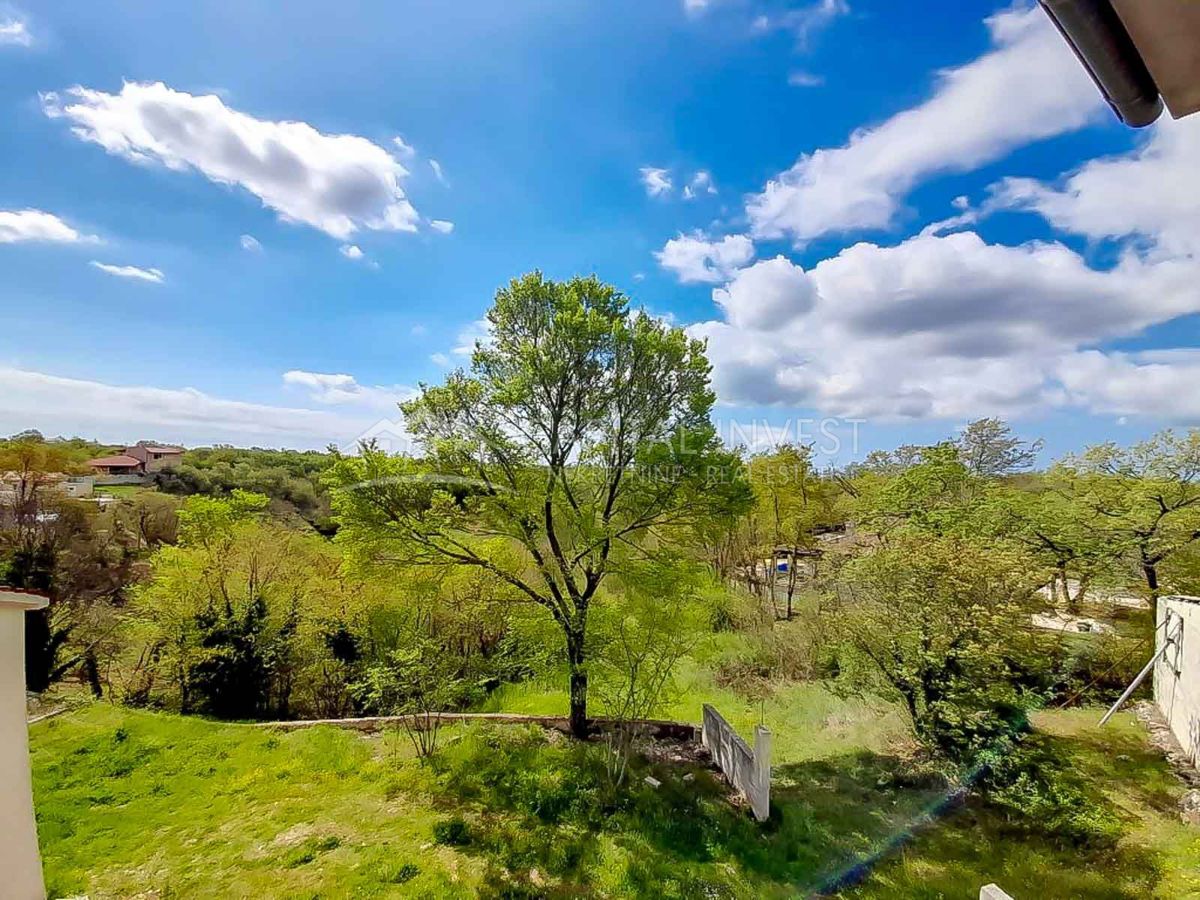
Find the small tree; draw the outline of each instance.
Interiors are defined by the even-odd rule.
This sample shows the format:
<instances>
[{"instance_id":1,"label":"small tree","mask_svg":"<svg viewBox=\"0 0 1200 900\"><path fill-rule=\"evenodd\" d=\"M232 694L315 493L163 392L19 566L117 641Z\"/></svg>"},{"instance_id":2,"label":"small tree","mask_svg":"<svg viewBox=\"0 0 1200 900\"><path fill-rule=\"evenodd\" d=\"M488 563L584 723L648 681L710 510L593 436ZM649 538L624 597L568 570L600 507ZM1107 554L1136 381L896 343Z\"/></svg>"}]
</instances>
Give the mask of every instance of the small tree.
<instances>
[{"instance_id":1,"label":"small tree","mask_svg":"<svg viewBox=\"0 0 1200 900\"><path fill-rule=\"evenodd\" d=\"M363 679L351 687L359 700L366 707L383 713L403 717L398 725L409 738L419 758L424 761L436 751L444 712L452 708L462 699L463 684L458 671L458 660L436 641L417 637L409 647L391 652L385 662L368 667Z\"/></svg>"},{"instance_id":2,"label":"small tree","mask_svg":"<svg viewBox=\"0 0 1200 900\"><path fill-rule=\"evenodd\" d=\"M674 672L680 660L694 647L702 625L695 601L698 584L695 569L679 560L661 560L626 571L621 581L627 590L623 599L599 625L595 655L596 691L611 723L605 737L608 753L608 773L614 784L623 783L634 744L641 731L642 723L658 711L670 692ZM660 602L663 596L674 597L671 605Z\"/></svg>"}]
</instances>

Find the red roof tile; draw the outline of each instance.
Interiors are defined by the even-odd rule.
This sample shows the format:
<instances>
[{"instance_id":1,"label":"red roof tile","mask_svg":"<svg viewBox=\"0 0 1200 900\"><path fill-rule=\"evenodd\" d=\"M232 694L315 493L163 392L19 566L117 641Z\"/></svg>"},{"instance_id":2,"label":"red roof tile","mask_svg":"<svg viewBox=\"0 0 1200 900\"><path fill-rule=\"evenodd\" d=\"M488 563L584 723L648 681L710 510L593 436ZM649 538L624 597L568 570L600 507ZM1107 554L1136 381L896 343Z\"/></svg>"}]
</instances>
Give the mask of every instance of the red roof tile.
<instances>
[{"instance_id":1,"label":"red roof tile","mask_svg":"<svg viewBox=\"0 0 1200 900\"><path fill-rule=\"evenodd\" d=\"M141 460L125 455L114 456L97 458L89 461L88 465L96 467L101 467L126 466L135 467L141 465Z\"/></svg>"}]
</instances>

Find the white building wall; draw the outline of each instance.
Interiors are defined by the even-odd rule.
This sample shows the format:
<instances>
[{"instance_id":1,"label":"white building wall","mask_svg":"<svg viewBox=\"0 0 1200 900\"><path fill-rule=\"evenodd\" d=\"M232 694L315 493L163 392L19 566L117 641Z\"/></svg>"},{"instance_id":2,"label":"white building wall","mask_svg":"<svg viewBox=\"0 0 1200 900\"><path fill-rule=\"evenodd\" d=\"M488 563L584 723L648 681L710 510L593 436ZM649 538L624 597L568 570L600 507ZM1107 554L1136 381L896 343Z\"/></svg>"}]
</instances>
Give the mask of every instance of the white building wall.
<instances>
[{"instance_id":1,"label":"white building wall","mask_svg":"<svg viewBox=\"0 0 1200 900\"><path fill-rule=\"evenodd\" d=\"M1171 596L1159 599L1157 612L1156 649L1161 651L1167 642L1171 644L1154 667L1153 680L1155 702L1175 737L1194 765L1200 760L1200 597Z\"/></svg>"}]
</instances>

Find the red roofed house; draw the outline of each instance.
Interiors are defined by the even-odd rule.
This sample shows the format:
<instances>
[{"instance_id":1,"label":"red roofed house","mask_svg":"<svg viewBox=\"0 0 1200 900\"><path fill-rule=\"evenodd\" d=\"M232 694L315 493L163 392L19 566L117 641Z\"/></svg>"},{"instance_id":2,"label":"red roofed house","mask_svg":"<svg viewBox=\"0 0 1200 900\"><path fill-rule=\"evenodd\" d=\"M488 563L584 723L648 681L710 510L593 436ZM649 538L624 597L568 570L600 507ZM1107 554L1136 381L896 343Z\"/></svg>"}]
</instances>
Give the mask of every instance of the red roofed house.
<instances>
[{"instance_id":1,"label":"red roofed house","mask_svg":"<svg viewBox=\"0 0 1200 900\"><path fill-rule=\"evenodd\" d=\"M182 459L183 448L140 443L125 448L121 454L90 460L88 464L100 475L121 475L144 476L177 464Z\"/></svg>"}]
</instances>

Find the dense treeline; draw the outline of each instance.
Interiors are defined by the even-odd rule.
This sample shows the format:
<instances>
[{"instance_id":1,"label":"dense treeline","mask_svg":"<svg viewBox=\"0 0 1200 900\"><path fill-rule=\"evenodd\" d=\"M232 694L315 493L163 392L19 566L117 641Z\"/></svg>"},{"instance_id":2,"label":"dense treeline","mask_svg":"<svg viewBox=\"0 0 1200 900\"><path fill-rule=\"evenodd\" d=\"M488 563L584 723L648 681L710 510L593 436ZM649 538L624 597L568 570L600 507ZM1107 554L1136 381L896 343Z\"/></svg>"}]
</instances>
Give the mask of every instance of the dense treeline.
<instances>
[{"instance_id":1,"label":"dense treeline","mask_svg":"<svg viewBox=\"0 0 1200 900\"><path fill-rule=\"evenodd\" d=\"M325 534L334 530L328 494L321 480L321 474L332 464L333 458L329 453L254 448L248 449L220 446L188 450L177 465L154 475L154 483L163 492L183 496L196 495L227 496L237 489L263 494L272 501L273 511L278 517L297 516Z\"/></svg>"}]
</instances>

